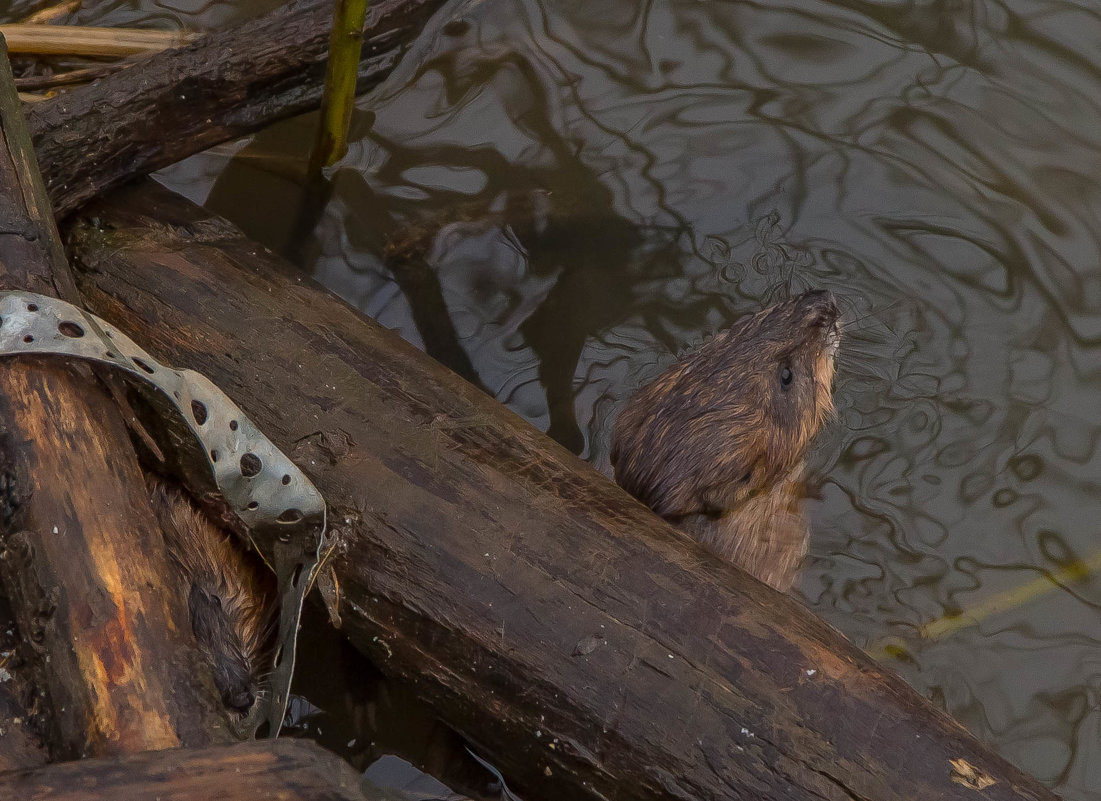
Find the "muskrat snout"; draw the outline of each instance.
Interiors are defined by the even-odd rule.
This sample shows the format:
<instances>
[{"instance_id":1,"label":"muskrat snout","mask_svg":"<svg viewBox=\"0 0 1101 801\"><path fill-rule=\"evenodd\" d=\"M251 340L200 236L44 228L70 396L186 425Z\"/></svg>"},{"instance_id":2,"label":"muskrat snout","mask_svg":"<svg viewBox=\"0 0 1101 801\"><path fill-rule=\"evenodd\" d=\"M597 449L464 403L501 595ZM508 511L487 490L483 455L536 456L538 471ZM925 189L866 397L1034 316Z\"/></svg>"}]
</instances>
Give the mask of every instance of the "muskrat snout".
<instances>
[{"instance_id":1,"label":"muskrat snout","mask_svg":"<svg viewBox=\"0 0 1101 801\"><path fill-rule=\"evenodd\" d=\"M839 309L834 294L828 290L810 290L797 297L793 301L798 309L810 312L820 313L825 316L831 316L835 318L839 315Z\"/></svg>"},{"instance_id":2,"label":"muskrat snout","mask_svg":"<svg viewBox=\"0 0 1101 801\"><path fill-rule=\"evenodd\" d=\"M827 290L813 290L805 293L794 300L796 314L801 316L806 326L820 331L824 337L827 348L831 357L836 354L840 344L840 310L833 293Z\"/></svg>"},{"instance_id":3,"label":"muskrat snout","mask_svg":"<svg viewBox=\"0 0 1101 801\"><path fill-rule=\"evenodd\" d=\"M244 715L250 711L255 701L256 696L254 690L249 686L242 686L234 689L227 695L223 695L222 699L225 706L237 714Z\"/></svg>"}]
</instances>

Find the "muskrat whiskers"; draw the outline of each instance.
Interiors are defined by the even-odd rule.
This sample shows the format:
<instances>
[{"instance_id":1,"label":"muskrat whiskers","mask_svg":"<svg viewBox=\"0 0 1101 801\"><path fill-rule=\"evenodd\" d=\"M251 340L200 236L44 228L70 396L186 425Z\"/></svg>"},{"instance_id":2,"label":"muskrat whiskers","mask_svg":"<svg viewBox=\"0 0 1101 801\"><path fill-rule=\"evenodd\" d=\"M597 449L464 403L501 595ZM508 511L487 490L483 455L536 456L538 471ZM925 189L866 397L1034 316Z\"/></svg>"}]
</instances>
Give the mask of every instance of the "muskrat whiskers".
<instances>
[{"instance_id":1,"label":"muskrat whiskers","mask_svg":"<svg viewBox=\"0 0 1101 801\"><path fill-rule=\"evenodd\" d=\"M864 348L854 347L850 339L846 344L846 348L843 353L839 353L835 360L839 368L843 368L851 366L861 365L865 363L870 359L880 358L882 354L876 348Z\"/></svg>"},{"instance_id":2,"label":"muskrat whiskers","mask_svg":"<svg viewBox=\"0 0 1101 801\"><path fill-rule=\"evenodd\" d=\"M863 314L857 317L849 319L842 318L839 324L842 332L859 331L866 329L860 327L860 324L867 320L872 319L877 321L893 332L889 325L882 320L882 316L893 309L897 307L902 303L902 299L898 299L884 306L870 309Z\"/></svg>"},{"instance_id":3,"label":"muskrat whiskers","mask_svg":"<svg viewBox=\"0 0 1101 801\"><path fill-rule=\"evenodd\" d=\"M276 608L268 608L262 609L257 612L263 617L263 623L256 628L256 639L258 647L271 643L277 631L279 619Z\"/></svg>"},{"instance_id":4,"label":"muskrat whiskers","mask_svg":"<svg viewBox=\"0 0 1101 801\"><path fill-rule=\"evenodd\" d=\"M874 368L882 359L882 354L877 354L871 351L856 351L850 348L851 352L845 353L844 359L839 357L835 359L837 376L841 382L846 383L854 379L858 379L862 381L886 379L888 377L877 374Z\"/></svg>"}]
</instances>

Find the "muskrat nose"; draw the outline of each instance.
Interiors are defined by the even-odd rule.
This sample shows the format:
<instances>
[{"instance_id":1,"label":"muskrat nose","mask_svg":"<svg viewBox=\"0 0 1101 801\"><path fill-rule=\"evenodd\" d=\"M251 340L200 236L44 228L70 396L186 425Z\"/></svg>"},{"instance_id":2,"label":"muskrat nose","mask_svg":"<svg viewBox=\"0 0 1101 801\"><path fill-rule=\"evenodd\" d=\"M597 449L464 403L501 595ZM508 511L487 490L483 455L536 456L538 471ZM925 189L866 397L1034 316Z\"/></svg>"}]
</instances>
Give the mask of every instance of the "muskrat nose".
<instances>
[{"instance_id":1,"label":"muskrat nose","mask_svg":"<svg viewBox=\"0 0 1101 801\"><path fill-rule=\"evenodd\" d=\"M243 714L249 712L255 701L255 695L249 687L239 687L227 693L223 696L223 702L227 707Z\"/></svg>"},{"instance_id":2,"label":"muskrat nose","mask_svg":"<svg viewBox=\"0 0 1101 801\"><path fill-rule=\"evenodd\" d=\"M832 292L825 290L811 290L800 296L797 300L797 308L799 313L807 319L810 324L826 328L836 322L840 314L836 299Z\"/></svg>"}]
</instances>

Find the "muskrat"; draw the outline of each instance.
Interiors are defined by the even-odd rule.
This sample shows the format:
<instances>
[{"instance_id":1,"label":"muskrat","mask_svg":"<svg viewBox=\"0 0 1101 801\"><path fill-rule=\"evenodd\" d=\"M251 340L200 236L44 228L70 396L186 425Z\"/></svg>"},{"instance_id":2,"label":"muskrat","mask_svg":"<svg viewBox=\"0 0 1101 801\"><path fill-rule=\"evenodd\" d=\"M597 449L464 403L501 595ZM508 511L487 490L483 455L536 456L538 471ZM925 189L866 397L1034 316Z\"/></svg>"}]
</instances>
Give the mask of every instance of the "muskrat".
<instances>
[{"instance_id":1,"label":"muskrat","mask_svg":"<svg viewBox=\"0 0 1101 801\"><path fill-rule=\"evenodd\" d=\"M194 636L211 667L214 683L226 708L235 715L244 716L250 711L257 697L263 674L268 668L271 636L274 626L276 604L273 575L241 549L199 510L186 495L156 478L150 478L148 482L151 499L162 527L171 560L179 570L188 601L189 616Z\"/></svg>"},{"instance_id":2,"label":"muskrat","mask_svg":"<svg viewBox=\"0 0 1101 801\"><path fill-rule=\"evenodd\" d=\"M781 591L789 590L808 547L808 527L798 507L805 451L832 408L834 361L840 342L839 309L831 292L814 290L739 320L635 393L616 423L612 438L611 459L616 481L627 491L723 557Z\"/></svg>"}]
</instances>

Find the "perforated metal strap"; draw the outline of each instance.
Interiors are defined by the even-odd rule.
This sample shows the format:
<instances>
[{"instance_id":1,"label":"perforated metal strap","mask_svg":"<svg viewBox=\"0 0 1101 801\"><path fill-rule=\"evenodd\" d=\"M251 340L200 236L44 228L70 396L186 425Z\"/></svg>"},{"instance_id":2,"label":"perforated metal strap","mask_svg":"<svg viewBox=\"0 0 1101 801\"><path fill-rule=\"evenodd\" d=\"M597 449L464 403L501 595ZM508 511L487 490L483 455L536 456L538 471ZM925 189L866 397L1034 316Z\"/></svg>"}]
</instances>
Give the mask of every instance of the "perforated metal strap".
<instances>
[{"instance_id":1,"label":"perforated metal strap","mask_svg":"<svg viewBox=\"0 0 1101 801\"><path fill-rule=\"evenodd\" d=\"M278 734L287 706L294 664L296 638L304 598L324 551L331 547L326 536L326 505L320 493L291 460L270 442L223 392L200 373L163 366L112 325L66 302L26 291L0 292L0 356L28 354L70 357L110 366L122 372L152 413L142 417L171 469L197 498L217 511L223 522L250 540L277 575L280 601L278 642L269 679L270 689L243 722L243 734L252 737L265 719L272 737Z\"/></svg>"}]
</instances>

